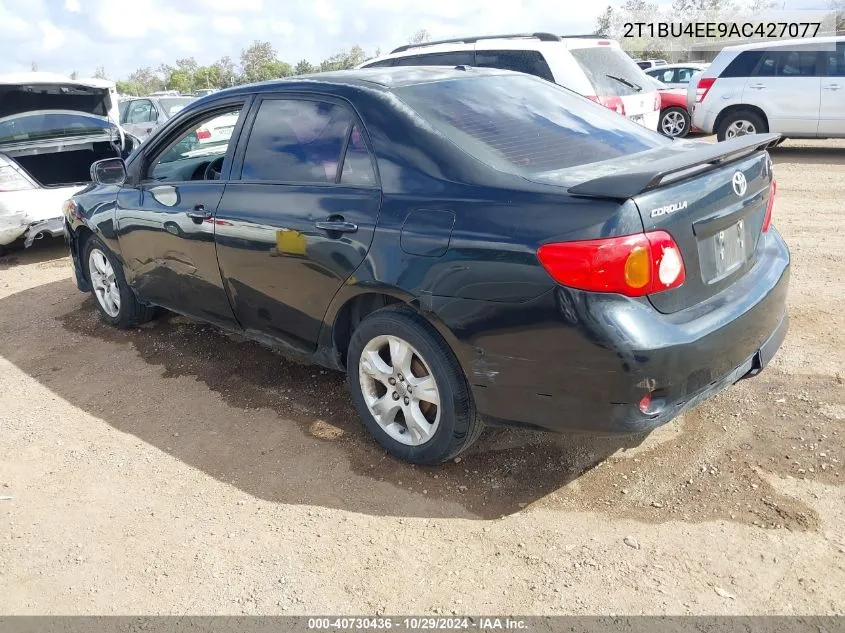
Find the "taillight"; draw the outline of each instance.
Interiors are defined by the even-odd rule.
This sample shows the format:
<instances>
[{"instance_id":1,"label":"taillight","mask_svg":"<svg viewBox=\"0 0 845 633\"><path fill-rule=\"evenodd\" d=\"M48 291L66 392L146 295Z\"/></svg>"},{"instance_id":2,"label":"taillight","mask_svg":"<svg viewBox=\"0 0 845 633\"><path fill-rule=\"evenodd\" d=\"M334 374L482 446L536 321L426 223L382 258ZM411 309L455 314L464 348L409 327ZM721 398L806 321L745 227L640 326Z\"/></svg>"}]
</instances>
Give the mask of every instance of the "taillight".
<instances>
[{"instance_id":1,"label":"taillight","mask_svg":"<svg viewBox=\"0 0 845 633\"><path fill-rule=\"evenodd\" d=\"M599 45L605 45L609 46L611 42L606 40L600 40L596 43Z\"/></svg>"},{"instance_id":2,"label":"taillight","mask_svg":"<svg viewBox=\"0 0 845 633\"><path fill-rule=\"evenodd\" d=\"M619 114L625 116L625 110L624 105L621 98L616 96L608 96L600 99L600 103L606 107L615 111Z\"/></svg>"},{"instance_id":3,"label":"taillight","mask_svg":"<svg viewBox=\"0 0 845 633\"><path fill-rule=\"evenodd\" d=\"M211 138L211 134L210 130L203 128L199 128L196 133L198 140L206 140Z\"/></svg>"},{"instance_id":4,"label":"taillight","mask_svg":"<svg viewBox=\"0 0 845 633\"><path fill-rule=\"evenodd\" d=\"M671 236L665 230L632 235L592 240L545 244L538 249L537 255L540 262L553 279L562 285L587 291L617 293L632 297L638 297L659 292L682 285L685 280L685 268L679 248Z\"/></svg>"},{"instance_id":5,"label":"taillight","mask_svg":"<svg viewBox=\"0 0 845 633\"><path fill-rule=\"evenodd\" d=\"M763 233L767 232L771 224L772 214L777 188L775 180L773 178L770 189L770 196L767 205L764 217L762 228Z\"/></svg>"},{"instance_id":6,"label":"taillight","mask_svg":"<svg viewBox=\"0 0 845 633\"><path fill-rule=\"evenodd\" d=\"M584 95L586 98L594 102L599 103L600 103L600 99L595 95Z\"/></svg>"},{"instance_id":7,"label":"taillight","mask_svg":"<svg viewBox=\"0 0 845 633\"><path fill-rule=\"evenodd\" d=\"M662 106L661 94L658 91L655 95L654 110L660 110Z\"/></svg>"},{"instance_id":8,"label":"taillight","mask_svg":"<svg viewBox=\"0 0 845 633\"><path fill-rule=\"evenodd\" d=\"M717 78L701 78L698 82L696 89L696 103L699 103L703 101L707 94L714 84Z\"/></svg>"}]
</instances>

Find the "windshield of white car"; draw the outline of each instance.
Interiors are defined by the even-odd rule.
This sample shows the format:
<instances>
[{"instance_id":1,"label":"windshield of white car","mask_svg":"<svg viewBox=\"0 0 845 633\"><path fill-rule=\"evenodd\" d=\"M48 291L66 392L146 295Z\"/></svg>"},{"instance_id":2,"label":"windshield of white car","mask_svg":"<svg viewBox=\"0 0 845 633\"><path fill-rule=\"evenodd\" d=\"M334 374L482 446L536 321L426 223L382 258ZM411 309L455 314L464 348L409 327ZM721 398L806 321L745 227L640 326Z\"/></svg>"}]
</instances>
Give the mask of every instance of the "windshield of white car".
<instances>
[{"instance_id":1,"label":"windshield of white car","mask_svg":"<svg viewBox=\"0 0 845 633\"><path fill-rule=\"evenodd\" d=\"M190 98L160 98L159 102L166 113L169 118L174 115L189 104L194 99Z\"/></svg>"},{"instance_id":2,"label":"windshield of white car","mask_svg":"<svg viewBox=\"0 0 845 633\"><path fill-rule=\"evenodd\" d=\"M107 120L82 113L43 111L16 115L0 120L0 143L14 143L63 137L102 134L110 131L113 126Z\"/></svg>"},{"instance_id":3,"label":"windshield of white car","mask_svg":"<svg viewBox=\"0 0 845 633\"><path fill-rule=\"evenodd\" d=\"M395 89L397 96L467 153L501 171L525 176L603 161L660 147L668 143L664 137L606 108L555 84L527 75L478 76L455 80L417 84Z\"/></svg>"}]
</instances>

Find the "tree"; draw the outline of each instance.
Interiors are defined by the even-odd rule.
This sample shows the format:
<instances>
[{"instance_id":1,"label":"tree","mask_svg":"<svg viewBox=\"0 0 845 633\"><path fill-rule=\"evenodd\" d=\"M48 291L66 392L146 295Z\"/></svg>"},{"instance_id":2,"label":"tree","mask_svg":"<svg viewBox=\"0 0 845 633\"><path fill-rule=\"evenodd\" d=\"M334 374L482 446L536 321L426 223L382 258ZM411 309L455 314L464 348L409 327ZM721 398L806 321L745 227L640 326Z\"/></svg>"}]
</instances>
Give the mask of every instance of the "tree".
<instances>
[{"instance_id":1,"label":"tree","mask_svg":"<svg viewBox=\"0 0 845 633\"><path fill-rule=\"evenodd\" d=\"M215 76L219 77L217 87L230 87L236 84L236 80L235 65L229 56L224 56L212 64L211 68L214 69Z\"/></svg>"},{"instance_id":2,"label":"tree","mask_svg":"<svg viewBox=\"0 0 845 633\"><path fill-rule=\"evenodd\" d=\"M835 25L836 33L839 34L845 32L845 0L828 0L828 7L835 15Z\"/></svg>"},{"instance_id":3,"label":"tree","mask_svg":"<svg viewBox=\"0 0 845 633\"><path fill-rule=\"evenodd\" d=\"M271 79L278 76L279 68L276 64L276 51L270 42L263 42L256 39L251 45L242 51L240 56L241 66L241 70L240 83L251 83Z\"/></svg>"},{"instance_id":4,"label":"tree","mask_svg":"<svg viewBox=\"0 0 845 633\"><path fill-rule=\"evenodd\" d=\"M69 76L71 80L75 80L78 78L78 74L76 70L75 70L71 72Z\"/></svg>"},{"instance_id":5,"label":"tree","mask_svg":"<svg viewBox=\"0 0 845 633\"><path fill-rule=\"evenodd\" d=\"M611 37L614 32L614 14L612 6L608 5L604 11L601 13L597 19L595 35L606 37Z\"/></svg>"},{"instance_id":6,"label":"tree","mask_svg":"<svg viewBox=\"0 0 845 633\"><path fill-rule=\"evenodd\" d=\"M316 72L318 69L312 64L308 60L302 59L296 65L294 69L294 74L299 75L308 74Z\"/></svg>"},{"instance_id":7,"label":"tree","mask_svg":"<svg viewBox=\"0 0 845 633\"><path fill-rule=\"evenodd\" d=\"M408 41L409 44L421 44L430 40L430 37L428 31L424 29L420 29L411 36Z\"/></svg>"},{"instance_id":8,"label":"tree","mask_svg":"<svg viewBox=\"0 0 845 633\"><path fill-rule=\"evenodd\" d=\"M108 79L104 66L103 67L102 65L97 67L94 74L94 78L103 79Z\"/></svg>"},{"instance_id":9,"label":"tree","mask_svg":"<svg viewBox=\"0 0 845 633\"><path fill-rule=\"evenodd\" d=\"M39 65L37 61L32 61L31 64L31 71L33 72L37 72L39 68Z\"/></svg>"},{"instance_id":10,"label":"tree","mask_svg":"<svg viewBox=\"0 0 845 633\"><path fill-rule=\"evenodd\" d=\"M321 62L319 70L324 72L351 69L363 63L366 58L365 51L358 45L354 45L349 50L338 53Z\"/></svg>"}]
</instances>

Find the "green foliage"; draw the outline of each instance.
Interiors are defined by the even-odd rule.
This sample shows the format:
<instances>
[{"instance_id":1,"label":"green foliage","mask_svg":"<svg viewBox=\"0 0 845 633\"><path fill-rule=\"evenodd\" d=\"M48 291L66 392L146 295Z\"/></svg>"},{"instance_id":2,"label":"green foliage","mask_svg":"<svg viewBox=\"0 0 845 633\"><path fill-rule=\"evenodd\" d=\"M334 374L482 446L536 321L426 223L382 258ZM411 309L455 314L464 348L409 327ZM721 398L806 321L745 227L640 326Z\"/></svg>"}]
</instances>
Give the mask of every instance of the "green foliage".
<instances>
[{"instance_id":1,"label":"green foliage","mask_svg":"<svg viewBox=\"0 0 845 633\"><path fill-rule=\"evenodd\" d=\"M352 69L364 62L368 57L358 44L336 54L316 65L305 59L300 60L295 66L278 59L276 50L270 42L256 40L241 52L238 69L230 57L223 57L209 66L200 66L193 57L177 59L174 64L162 64L157 68L147 67L139 68L128 77L116 82L118 91L123 94L144 95L164 89L175 90L185 94L201 89L212 88L222 88L292 76L325 71ZM420 31L415 37L422 33L428 38L428 34Z\"/></svg>"}]
</instances>

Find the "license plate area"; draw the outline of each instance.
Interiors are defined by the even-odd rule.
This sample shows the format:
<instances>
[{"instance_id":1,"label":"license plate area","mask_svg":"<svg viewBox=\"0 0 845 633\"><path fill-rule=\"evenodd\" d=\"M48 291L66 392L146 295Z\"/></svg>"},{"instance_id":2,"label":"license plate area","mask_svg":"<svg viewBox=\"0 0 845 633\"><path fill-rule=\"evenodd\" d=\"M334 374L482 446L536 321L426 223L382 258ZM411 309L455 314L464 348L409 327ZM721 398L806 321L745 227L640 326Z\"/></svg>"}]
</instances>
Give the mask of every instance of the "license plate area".
<instances>
[{"instance_id":1,"label":"license plate area","mask_svg":"<svg viewBox=\"0 0 845 633\"><path fill-rule=\"evenodd\" d=\"M740 219L735 223L698 242L699 256L703 278L706 283L710 284L718 282L738 270L747 261L753 246L748 233L748 224L745 219Z\"/></svg>"}]
</instances>

